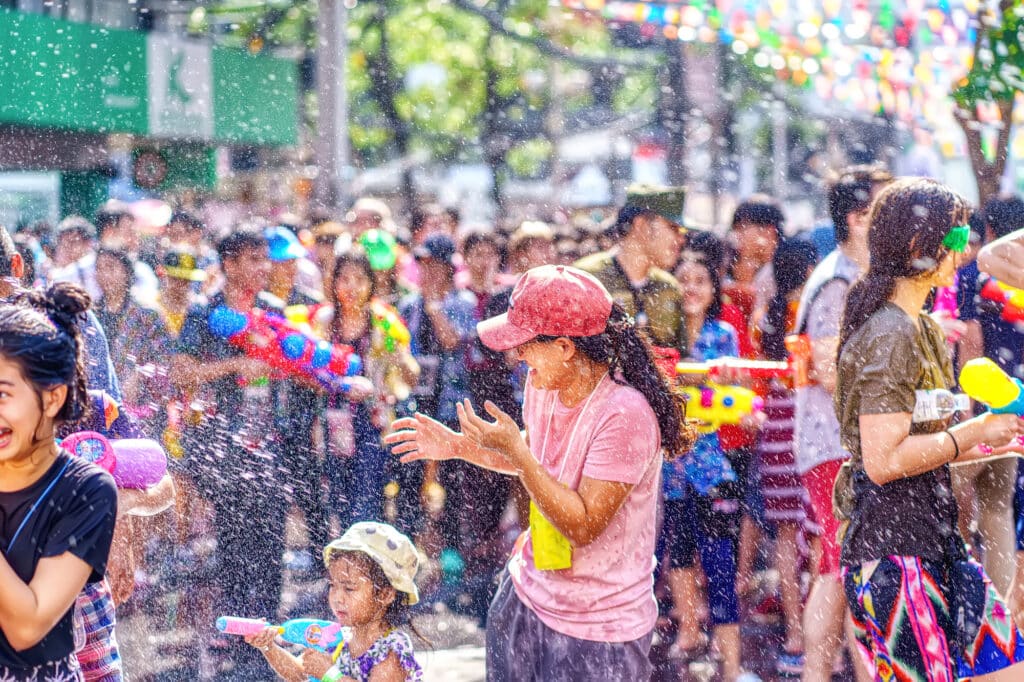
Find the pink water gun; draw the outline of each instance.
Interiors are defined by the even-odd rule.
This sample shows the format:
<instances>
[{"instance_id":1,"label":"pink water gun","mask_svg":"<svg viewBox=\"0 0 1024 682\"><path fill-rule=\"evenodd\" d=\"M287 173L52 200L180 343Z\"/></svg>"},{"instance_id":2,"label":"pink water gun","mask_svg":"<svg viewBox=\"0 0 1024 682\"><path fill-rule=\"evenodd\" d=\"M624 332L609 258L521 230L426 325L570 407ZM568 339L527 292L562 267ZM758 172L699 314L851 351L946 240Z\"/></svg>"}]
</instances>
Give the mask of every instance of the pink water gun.
<instances>
[{"instance_id":1,"label":"pink water gun","mask_svg":"<svg viewBox=\"0 0 1024 682\"><path fill-rule=\"evenodd\" d=\"M279 637L288 642L330 653L334 651L344 638L344 630L339 624L324 620L310 619L295 619L287 621L280 625L273 625L263 620L228 616L222 616L217 619L216 626L219 631L230 635L249 636L261 633L268 627L276 627Z\"/></svg>"},{"instance_id":2,"label":"pink water gun","mask_svg":"<svg viewBox=\"0 0 1024 682\"><path fill-rule=\"evenodd\" d=\"M146 489L160 482L167 472L167 458L164 450L159 443L151 439L120 439L111 441L101 434L93 431L85 431L72 434L61 441L61 446L72 454L92 462L112 474L118 487L132 489Z\"/></svg>"}]
</instances>

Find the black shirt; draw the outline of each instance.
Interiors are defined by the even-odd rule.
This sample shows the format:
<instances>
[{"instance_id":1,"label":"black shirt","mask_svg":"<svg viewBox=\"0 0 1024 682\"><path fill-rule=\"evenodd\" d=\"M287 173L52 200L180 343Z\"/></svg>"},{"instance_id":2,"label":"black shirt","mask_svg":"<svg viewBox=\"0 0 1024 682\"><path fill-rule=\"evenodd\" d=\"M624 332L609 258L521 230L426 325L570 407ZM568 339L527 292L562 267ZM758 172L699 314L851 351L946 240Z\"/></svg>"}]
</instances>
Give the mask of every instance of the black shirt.
<instances>
[{"instance_id":1,"label":"black shirt","mask_svg":"<svg viewBox=\"0 0 1024 682\"><path fill-rule=\"evenodd\" d=\"M113 477L98 467L62 451L44 476L27 488L12 492L0 492L0 548L17 576L27 583L32 579L40 559L59 556L68 552L81 559L93 569L88 582L101 580L105 571L116 519L117 493ZM38 645L17 653L0 631L0 667L29 668L64 658L74 652L73 605ZM42 501L30 515L30 511L42 496Z\"/></svg>"}]
</instances>

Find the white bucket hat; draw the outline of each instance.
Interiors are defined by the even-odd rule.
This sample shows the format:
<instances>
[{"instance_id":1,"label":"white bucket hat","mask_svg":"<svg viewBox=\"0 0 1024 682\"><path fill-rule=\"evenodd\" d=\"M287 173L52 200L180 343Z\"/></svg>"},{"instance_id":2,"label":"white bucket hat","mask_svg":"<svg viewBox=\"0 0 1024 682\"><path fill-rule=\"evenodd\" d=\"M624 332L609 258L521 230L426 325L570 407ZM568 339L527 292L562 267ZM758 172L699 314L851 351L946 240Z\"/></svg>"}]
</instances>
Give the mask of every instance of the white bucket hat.
<instances>
[{"instance_id":1,"label":"white bucket hat","mask_svg":"<svg viewBox=\"0 0 1024 682\"><path fill-rule=\"evenodd\" d=\"M330 542L324 549L323 553L325 564L329 564L334 553L351 551L364 553L380 566L392 587L397 591L406 594L406 603L411 606L419 602L419 597L415 579L419 563L419 555L411 540L406 536L390 525L376 522L358 522L350 527L341 537Z\"/></svg>"}]
</instances>

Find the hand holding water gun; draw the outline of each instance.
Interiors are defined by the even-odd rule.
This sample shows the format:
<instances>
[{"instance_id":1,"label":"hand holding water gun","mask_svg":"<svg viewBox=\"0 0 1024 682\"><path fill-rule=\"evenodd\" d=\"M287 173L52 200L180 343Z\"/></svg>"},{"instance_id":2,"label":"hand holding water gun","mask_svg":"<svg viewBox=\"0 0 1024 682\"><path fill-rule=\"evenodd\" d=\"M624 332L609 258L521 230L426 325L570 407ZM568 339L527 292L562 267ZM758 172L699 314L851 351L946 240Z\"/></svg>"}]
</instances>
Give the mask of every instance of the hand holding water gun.
<instances>
[{"instance_id":1,"label":"hand holding water gun","mask_svg":"<svg viewBox=\"0 0 1024 682\"><path fill-rule=\"evenodd\" d=\"M763 399L750 389L734 386L725 386L713 383L708 383L699 387L688 386L681 389L687 398L686 416L700 421L703 425L698 429L703 433L711 433L717 431L723 424L739 425L745 416L761 411L763 407Z\"/></svg>"},{"instance_id":2,"label":"hand holding water gun","mask_svg":"<svg viewBox=\"0 0 1024 682\"><path fill-rule=\"evenodd\" d=\"M268 628L276 628L278 637L287 642L329 653L333 652L344 638L344 629L339 624L324 620L310 619L293 619L278 625L269 624L264 620L225 616L217 618L216 625L218 631L226 634L250 637L260 634Z\"/></svg>"},{"instance_id":3,"label":"hand holding water gun","mask_svg":"<svg viewBox=\"0 0 1024 682\"><path fill-rule=\"evenodd\" d=\"M167 472L167 459L166 454L158 442L150 439L120 439L111 441L101 434L93 431L85 431L72 434L61 441L61 446L72 454L92 462L112 474L118 487L123 488L144 490L160 482Z\"/></svg>"},{"instance_id":4,"label":"hand holding water gun","mask_svg":"<svg viewBox=\"0 0 1024 682\"><path fill-rule=\"evenodd\" d=\"M973 399L986 405L993 414L1010 414L1024 418L1024 381L1008 376L993 360L986 358L977 358L966 363L960 374L960 386ZM991 446L978 446L984 450L992 451ZM1019 436L1016 440L1017 445L1024 446Z\"/></svg>"},{"instance_id":5,"label":"hand holding water gun","mask_svg":"<svg viewBox=\"0 0 1024 682\"><path fill-rule=\"evenodd\" d=\"M980 293L982 299L993 302L999 306L1001 318L1005 321L1011 323L1024 323L1024 290L1007 285L990 278L983 286Z\"/></svg>"},{"instance_id":6,"label":"hand holding water gun","mask_svg":"<svg viewBox=\"0 0 1024 682\"><path fill-rule=\"evenodd\" d=\"M326 390L340 392L347 390L349 379L361 370L361 360L350 347L330 344L297 327L282 316L258 309L245 314L223 306L219 306L210 312L208 322L212 333L224 339L250 357L259 360L288 375L305 377L314 380Z\"/></svg>"}]
</instances>

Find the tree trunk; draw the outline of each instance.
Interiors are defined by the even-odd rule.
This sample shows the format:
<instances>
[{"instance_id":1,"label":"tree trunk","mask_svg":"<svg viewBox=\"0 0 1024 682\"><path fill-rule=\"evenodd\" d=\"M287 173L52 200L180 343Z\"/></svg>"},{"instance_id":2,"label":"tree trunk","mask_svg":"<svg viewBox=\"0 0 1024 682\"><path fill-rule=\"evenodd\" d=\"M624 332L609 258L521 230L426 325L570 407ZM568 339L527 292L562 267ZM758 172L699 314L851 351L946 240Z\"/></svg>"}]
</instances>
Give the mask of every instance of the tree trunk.
<instances>
[{"instance_id":1,"label":"tree trunk","mask_svg":"<svg viewBox=\"0 0 1024 682\"><path fill-rule=\"evenodd\" d=\"M991 162L985 157L982 141L982 125L977 116L977 108L969 112L958 110L956 118L964 132L968 154L976 182L979 199L978 203L981 207L991 198L998 196L1007 161L1014 102L1011 98L1010 100L998 102L1001 124L999 129L995 146L995 158Z\"/></svg>"},{"instance_id":2,"label":"tree trunk","mask_svg":"<svg viewBox=\"0 0 1024 682\"><path fill-rule=\"evenodd\" d=\"M390 54L390 44L387 34L388 2L380 2L377 7L374 19L368 24L367 28L376 26L381 33L379 50L374 54L368 55L367 66L370 83L370 93L391 128L395 145L403 166L400 190L406 212L411 211L416 206L416 198L411 169L407 162L411 132L408 124L398 113L396 99L399 92L399 84Z\"/></svg>"},{"instance_id":3,"label":"tree trunk","mask_svg":"<svg viewBox=\"0 0 1024 682\"><path fill-rule=\"evenodd\" d=\"M485 160L492 174L491 198L495 206L495 224L499 224L504 217L505 205L503 190L504 186L505 162L508 149L508 139L507 134L499 130L498 121L504 111L504 102L500 99L496 89L498 76L491 58L493 41L496 33L490 29L484 47L485 100L481 137Z\"/></svg>"}]
</instances>

